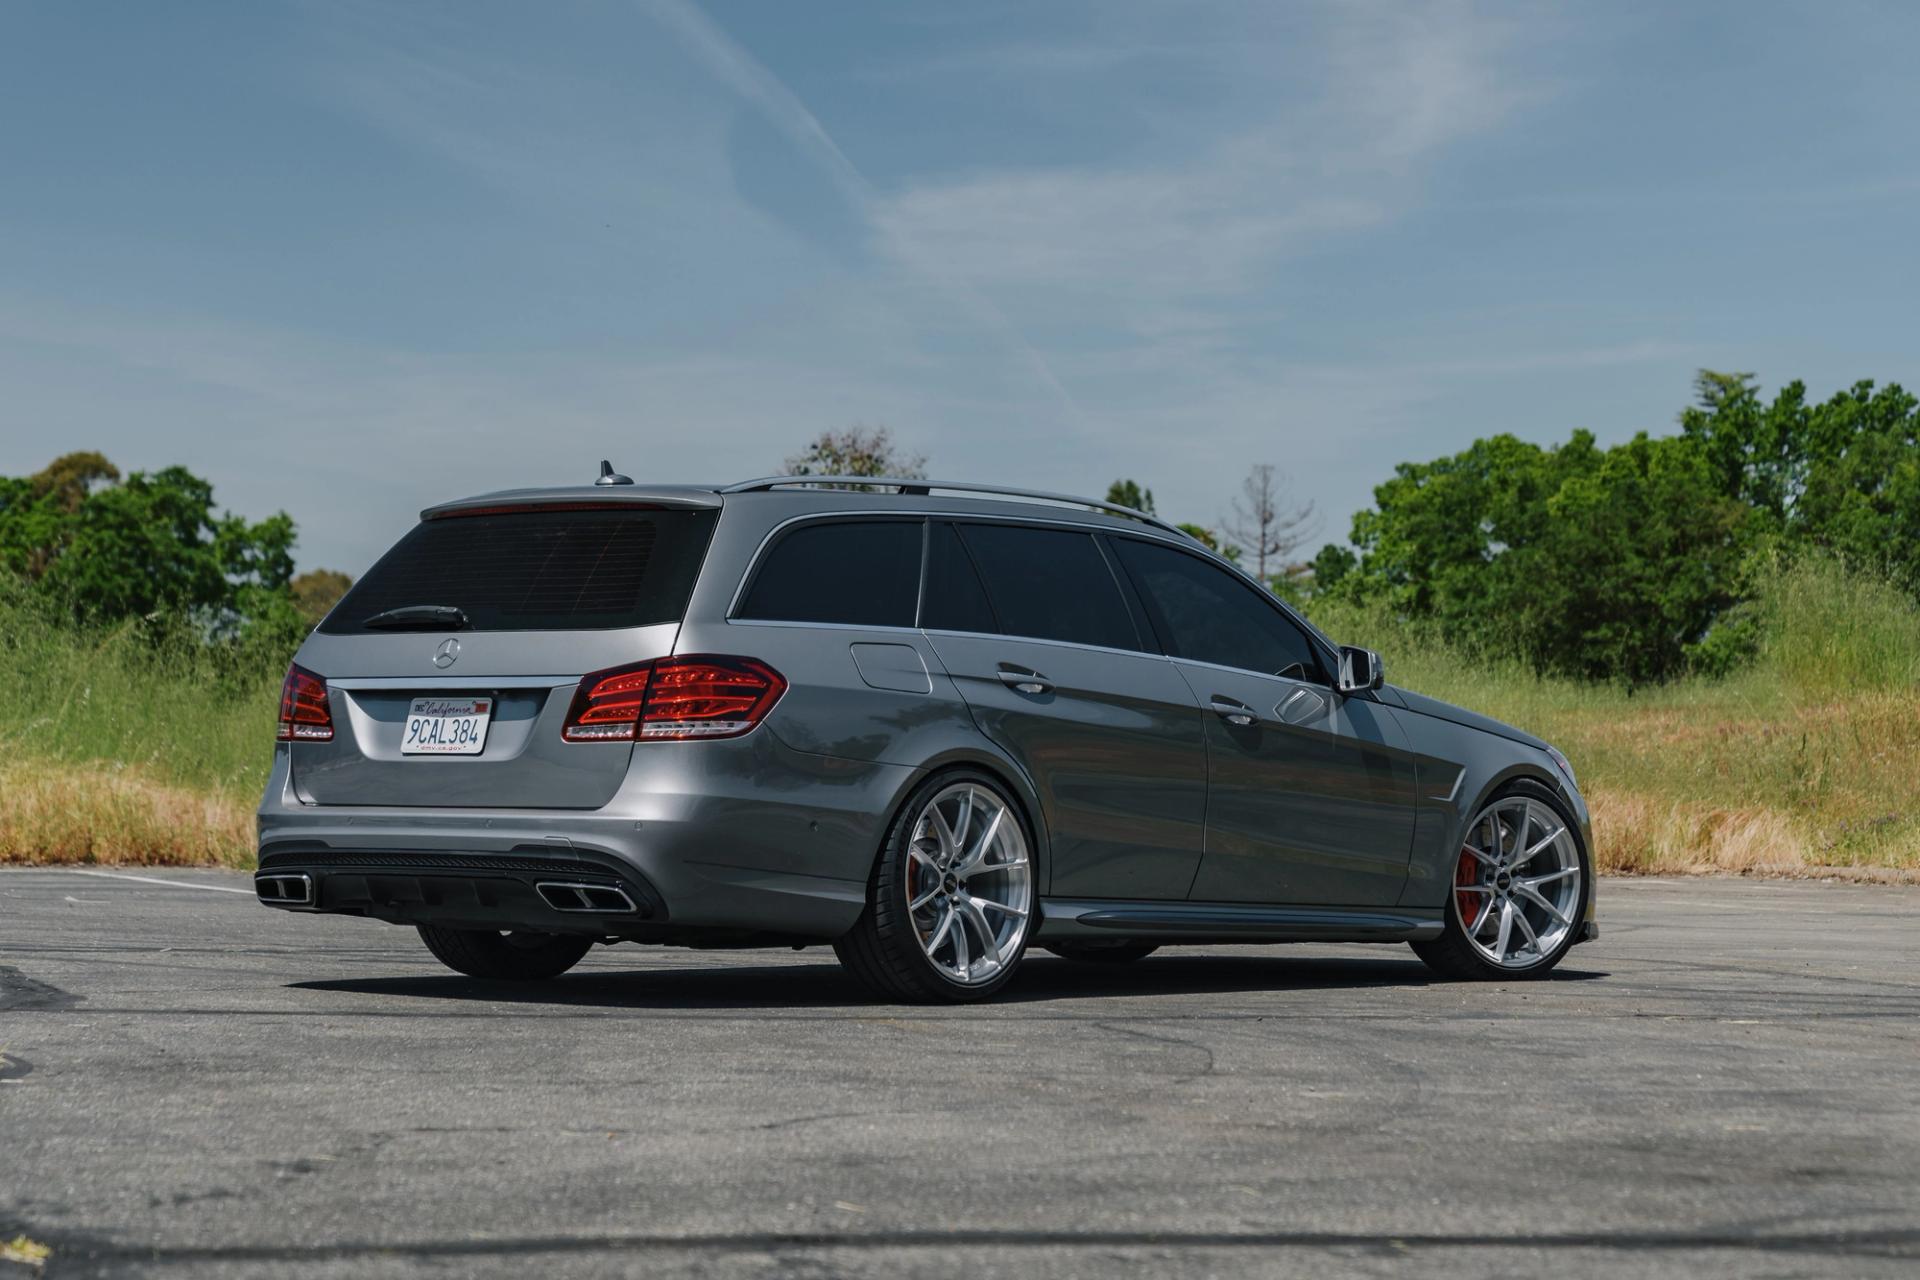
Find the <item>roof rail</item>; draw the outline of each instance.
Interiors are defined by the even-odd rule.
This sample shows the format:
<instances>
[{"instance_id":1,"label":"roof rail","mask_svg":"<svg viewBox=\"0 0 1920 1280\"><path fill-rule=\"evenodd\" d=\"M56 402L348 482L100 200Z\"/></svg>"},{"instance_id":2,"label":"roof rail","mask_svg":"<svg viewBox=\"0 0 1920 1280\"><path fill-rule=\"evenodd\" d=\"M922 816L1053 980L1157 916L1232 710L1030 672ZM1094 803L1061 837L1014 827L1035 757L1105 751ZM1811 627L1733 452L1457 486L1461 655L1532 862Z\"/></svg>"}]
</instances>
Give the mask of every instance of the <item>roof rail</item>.
<instances>
[{"instance_id":1,"label":"roof rail","mask_svg":"<svg viewBox=\"0 0 1920 1280\"><path fill-rule=\"evenodd\" d=\"M1197 541L1178 527L1147 513L1117 504L1074 495L977 483L940 481L912 478L845 476L789 476L753 479L722 487L718 492L726 494L771 490L792 487L824 487L874 489L891 489L906 495L926 495L935 491L1026 499L1086 508L1133 519L1188 541Z\"/></svg>"}]
</instances>

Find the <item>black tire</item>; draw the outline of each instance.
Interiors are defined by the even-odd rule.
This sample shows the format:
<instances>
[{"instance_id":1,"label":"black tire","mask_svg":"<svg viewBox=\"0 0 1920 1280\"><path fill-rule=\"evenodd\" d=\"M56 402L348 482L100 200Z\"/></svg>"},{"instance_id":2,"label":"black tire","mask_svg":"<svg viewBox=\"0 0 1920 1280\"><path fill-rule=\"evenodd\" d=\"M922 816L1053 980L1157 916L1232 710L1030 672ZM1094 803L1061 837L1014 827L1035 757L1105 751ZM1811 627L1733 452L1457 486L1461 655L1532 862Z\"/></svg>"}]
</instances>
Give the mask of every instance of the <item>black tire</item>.
<instances>
[{"instance_id":1,"label":"black tire","mask_svg":"<svg viewBox=\"0 0 1920 1280\"><path fill-rule=\"evenodd\" d=\"M1573 835L1581 867L1581 889L1573 925L1561 943L1546 959L1522 970L1501 967L1484 958L1466 937L1466 929L1454 904L1455 895L1449 890L1443 910L1444 930L1440 938L1408 944L1424 963L1443 978L1467 981L1528 981L1547 977L1577 941L1593 890L1592 858L1567 807L1551 787L1523 778L1502 788L1487 799L1481 808L1512 796L1524 796L1550 807Z\"/></svg>"},{"instance_id":2,"label":"black tire","mask_svg":"<svg viewBox=\"0 0 1920 1280\"><path fill-rule=\"evenodd\" d=\"M416 927L422 939L434 956L454 971L477 978L523 981L551 980L572 968L594 945L590 938L538 933L456 929L423 924Z\"/></svg>"},{"instance_id":3,"label":"black tire","mask_svg":"<svg viewBox=\"0 0 1920 1280\"><path fill-rule=\"evenodd\" d=\"M1133 941L1102 942L1098 941L1066 941L1057 943L1045 944L1044 949L1057 956L1076 962L1109 965L1129 964L1143 959L1159 950L1158 944Z\"/></svg>"},{"instance_id":4,"label":"black tire","mask_svg":"<svg viewBox=\"0 0 1920 1280\"><path fill-rule=\"evenodd\" d=\"M940 791L959 782L970 782L994 793L1018 820L1037 874L1037 852L1031 827L1019 802L999 780L977 769L953 769L933 775L916 788L894 817L881 847L870 879L867 906L851 931L833 943L837 957L850 974L875 993L887 998L915 1003L964 1003L986 999L1005 987L1025 954L1038 911L1014 954L991 981L965 985L942 973L922 948L907 905L907 848L920 811Z\"/></svg>"}]
</instances>

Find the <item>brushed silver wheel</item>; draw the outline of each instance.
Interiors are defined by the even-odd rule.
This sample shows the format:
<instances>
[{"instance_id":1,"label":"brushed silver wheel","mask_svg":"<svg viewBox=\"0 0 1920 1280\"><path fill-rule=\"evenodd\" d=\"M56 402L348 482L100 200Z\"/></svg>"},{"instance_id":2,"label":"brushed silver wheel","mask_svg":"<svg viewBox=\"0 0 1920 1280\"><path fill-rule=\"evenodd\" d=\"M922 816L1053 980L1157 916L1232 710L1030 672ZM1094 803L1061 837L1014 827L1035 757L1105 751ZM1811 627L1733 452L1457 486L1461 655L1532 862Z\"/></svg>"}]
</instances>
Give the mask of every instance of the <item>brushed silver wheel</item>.
<instances>
[{"instance_id":1,"label":"brushed silver wheel","mask_svg":"<svg viewBox=\"0 0 1920 1280\"><path fill-rule=\"evenodd\" d=\"M936 792L915 818L907 853L906 892L911 923L928 960L949 980L968 985L990 983L1020 951L1033 910L1031 860L1021 823L996 793L972 782L960 782Z\"/></svg>"},{"instance_id":2,"label":"brushed silver wheel","mask_svg":"<svg viewBox=\"0 0 1920 1280\"><path fill-rule=\"evenodd\" d=\"M1524 795L1511 795L1489 804L1469 826L1457 865L1450 903L1467 941L1483 961L1508 971L1525 971L1547 962L1564 950L1578 924L1583 886L1583 865L1574 836L1560 816L1540 800Z\"/></svg>"}]
</instances>

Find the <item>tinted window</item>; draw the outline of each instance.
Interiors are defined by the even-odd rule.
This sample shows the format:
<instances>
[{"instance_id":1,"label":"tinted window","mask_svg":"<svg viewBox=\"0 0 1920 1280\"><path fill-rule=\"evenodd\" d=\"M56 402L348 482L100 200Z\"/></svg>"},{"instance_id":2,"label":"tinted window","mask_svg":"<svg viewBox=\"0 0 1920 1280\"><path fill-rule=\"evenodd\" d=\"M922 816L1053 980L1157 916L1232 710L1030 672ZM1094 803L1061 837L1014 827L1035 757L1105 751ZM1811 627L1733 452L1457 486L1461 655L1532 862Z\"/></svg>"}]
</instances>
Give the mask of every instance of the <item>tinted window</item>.
<instances>
[{"instance_id":1,"label":"tinted window","mask_svg":"<svg viewBox=\"0 0 1920 1280\"><path fill-rule=\"evenodd\" d=\"M855 626L913 627L919 586L923 528L920 521L864 520L800 525L782 536L761 562L735 618L828 623Z\"/></svg>"},{"instance_id":2,"label":"tinted window","mask_svg":"<svg viewBox=\"0 0 1920 1280\"><path fill-rule=\"evenodd\" d=\"M952 524L936 523L931 527L926 590L922 605L920 626L928 629L975 632L991 634L998 632L999 628L978 573L966 548Z\"/></svg>"},{"instance_id":3,"label":"tinted window","mask_svg":"<svg viewBox=\"0 0 1920 1280\"><path fill-rule=\"evenodd\" d=\"M1183 658L1269 674L1282 674L1319 681L1324 680L1315 650L1304 632L1256 589L1233 574L1203 560L1170 547L1120 537L1112 543L1140 591L1171 652Z\"/></svg>"},{"instance_id":4,"label":"tinted window","mask_svg":"<svg viewBox=\"0 0 1920 1280\"><path fill-rule=\"evenodd\" d=\"M466 612L468 630L570 630L626 627L681 620L714 524L714 511L528 511L490 515L444 517L419 523L362 578L323 623L322 631L338 634L363 630L366 619L386 611L414 606L454 606Z\"/></svg>"},{"instance_id":5,"label":"tinted window","mask_svg":"<svg viewBox=\"0 0 1920 1280\"><path fill-rule=\"evenodd\" d=\"M981 573L1003 634L1128 649L1142 647L1130 613L1103 555L1089 534L1074 531L982 524L961 525L963 538Z\"/></svg>"}]
</instances>

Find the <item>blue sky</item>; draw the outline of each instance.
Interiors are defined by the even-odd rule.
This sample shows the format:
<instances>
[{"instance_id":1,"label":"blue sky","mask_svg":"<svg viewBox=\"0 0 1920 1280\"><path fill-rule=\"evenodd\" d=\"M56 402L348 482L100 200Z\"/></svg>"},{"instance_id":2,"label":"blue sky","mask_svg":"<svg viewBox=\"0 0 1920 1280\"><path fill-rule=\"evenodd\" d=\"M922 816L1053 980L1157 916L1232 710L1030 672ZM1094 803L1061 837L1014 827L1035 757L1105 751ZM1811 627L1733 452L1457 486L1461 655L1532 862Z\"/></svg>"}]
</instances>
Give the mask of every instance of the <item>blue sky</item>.
<instances>
[{"instance_id":1,"label":"blue sky","mask_svg":"<svg viewBox=\"0 0 1920 1280\"><path fill-rule=\"evenodd\" d=\"M1586 426L1608 441L1670 428L1696 366L1755 370L1769 387L1798 376L1821 397L1859 377L1919 386L1920 6L1896 0L1789 4L909 3L123 4L12 0L0 20L0 473L21 474L72 448L99 448L127 469L183 463L214 480L221 502L255 517L284 507L301 523L300 563L360 571L431 500L519 483L585 480L603 455L645 480L717 480L764 474L821 429L884 422L941 476L1100 493L1118 475L1140 478L1172 517L1216 522L1250 463L1275 463L1338 539L1396 461L1436 457L1498 430L1548 442Z\"/></svg>"}]
</instances>

